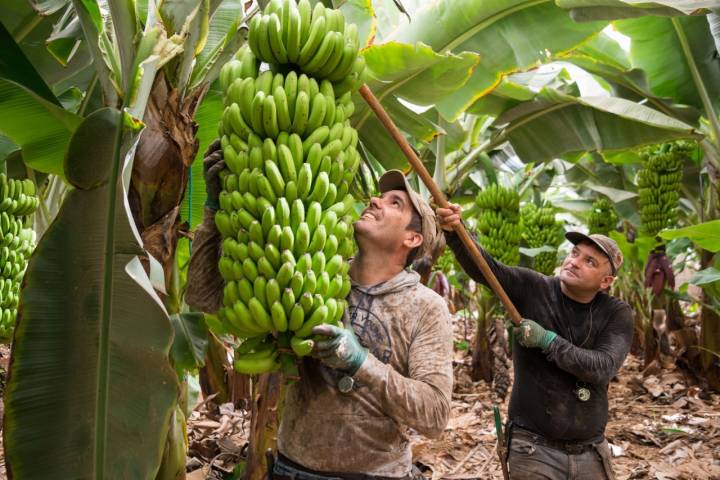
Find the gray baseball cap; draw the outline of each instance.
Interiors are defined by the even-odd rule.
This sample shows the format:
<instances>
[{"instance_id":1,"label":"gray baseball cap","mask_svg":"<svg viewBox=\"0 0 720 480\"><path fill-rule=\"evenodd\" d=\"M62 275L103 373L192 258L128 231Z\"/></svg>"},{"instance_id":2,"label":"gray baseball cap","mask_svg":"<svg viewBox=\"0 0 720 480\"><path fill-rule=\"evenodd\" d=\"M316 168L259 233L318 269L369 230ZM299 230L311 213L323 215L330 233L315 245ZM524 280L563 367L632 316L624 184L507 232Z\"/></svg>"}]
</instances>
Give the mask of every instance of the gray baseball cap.
<instances>
[{"instance_id":1,"label":"gray baseball cap","mask_svg":"<svg viewBox=\"0 0 720 480\"><path fill-rule=\"evenodd\" d=\"M389 170L384 173L379 180L379 189L382 194L391 190L403 190L407 192L413 206L420 216L422 221L422 232L423 240L418 257L429 256L440 247L444 239L442 232L438 225L435 213L428 203L411 187L402 171L398 170Z\"/></svg>"},{"instance_id":2,"label":"gray baseball cap","mask_svg":"<svg viewBox=\"0 0 720 480\"><path fill-rule=\"evenodd\" d=\"M600 234L594 234L588 235L575 231L570 231L565 234L565 237L572 243L576 245L581 242L584 241L594 244L598 248L606 255L610 262L613 277L622 266L623 260L623 256L621 251L616 242L607 236Z\"/></svg>"}]
</instances>

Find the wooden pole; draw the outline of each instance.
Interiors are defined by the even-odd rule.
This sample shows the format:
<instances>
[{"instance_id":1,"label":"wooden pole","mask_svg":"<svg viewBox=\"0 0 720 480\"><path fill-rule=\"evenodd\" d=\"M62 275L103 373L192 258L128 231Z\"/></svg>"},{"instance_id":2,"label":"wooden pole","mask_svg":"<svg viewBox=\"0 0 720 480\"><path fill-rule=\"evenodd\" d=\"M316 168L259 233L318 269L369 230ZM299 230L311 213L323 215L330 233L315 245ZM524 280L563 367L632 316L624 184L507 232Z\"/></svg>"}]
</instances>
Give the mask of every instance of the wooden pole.
<instances>
[{"instance_id":1,"label":"wooden pole","mask_svg":"<svg viewBox=\"0 0 720 480\"><path fill-rule=\"evenodd\" d=\"M450 208L447 199L437 186L429 173L399 130L367 85L363 85L359 90L359 92L406 156L415 171L431 193L438 205L444 208ZM522 318L502 287L462 223L455 227L456 233L465 246L490 287L499 298L503 304L515 325L519 325Z\"/></svg>"}]
</instances>

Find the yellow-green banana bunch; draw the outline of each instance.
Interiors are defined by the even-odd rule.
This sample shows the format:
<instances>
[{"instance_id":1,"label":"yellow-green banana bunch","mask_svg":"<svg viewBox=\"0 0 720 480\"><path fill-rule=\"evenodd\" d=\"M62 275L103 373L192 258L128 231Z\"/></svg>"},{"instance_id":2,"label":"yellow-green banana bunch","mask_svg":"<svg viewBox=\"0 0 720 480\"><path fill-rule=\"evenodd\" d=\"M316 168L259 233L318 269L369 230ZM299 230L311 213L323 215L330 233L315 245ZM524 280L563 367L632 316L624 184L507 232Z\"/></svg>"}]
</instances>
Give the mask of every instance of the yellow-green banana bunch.
<instances>
[{"instance_id":1,"label":"yellow-green banana bunch","mask_svg":"<svg viewBox=\"0 0 720 480\"><path fill-rule=\"evenodd\" d=\"M519 222L519 196L517 191L501 187L496 184L492 184L477 194L475 202L480 212L477 223L480 243L484 249L499 261L507 265L517 265L520 258L519 245L521 233Z\"/></svg>"},{"instance_id":2,"label":"yellow-green banana bunch","mask_svg":"<svg viewBox=\"0 0 720 480\"><path fill-rule=\"evenodd\" d=\"M358 55L359 49L358 31L355 24L346 24L344 16L339 10L324 7L320 1L313 8L308 0L272 0L265 9L264 13L254 16L250 24L248 43L256 57L264 62L283 69L297 70L318 79L326 79L333 82L337 94L341 95L357 88L364 82L365 66L364 57Z\"/></svg>"},{"instance_id":3,"label":"yellow-green banana bunch","mask_svg":"<svg viewBox=\"0 0 720 480\"><path fill-rule=\"evenodd\" d=\"M588 219L589 234L599 233L607 236L609 232L615 230L618 221L618 217L612 204L607 198L601 197L594 201Z\"/></svg>"},{"instance_id":4,"label":"yellow-green banana bunch","mask_svg":"<svg viewBox=\"0 0 720 480\"><path fill-rule=\"evenodd\" d=\"M693 151L693 144L686 141L678 141L647 148L640 153L644 163L643 168L637 173L637 184L639 188L639 206L642 228L647 235L655 236L663 229L674 226L677 222L677 210L679 199L679 191L683 176L683 164Z\"/></svg>"},{"instance_id":5,"label":"yellow-green banana bunch","mask_svg":"<svg viewBox=\"0 0 720 480\"><path fill-rule=\"evenodd\" d=\"M544 246L551 247L554 251L542 252L533 258L532 268L537 271L546 275L552 275L557 264L557 249L564 239L564 229L561 222L556 221L555 216L555 209L548 207L540 207L530 203L523 206L521 210L521 218L522 236L528 248L539 248Z\"/></svg>"},{"instance_id":6,"label":"yellow-green banana bunch","mask_svg":"<svg viewBox=\"0 0 720 480\"><path fill-rule=\"evenodd\" d=\"M35 193L35 185L30 179L23 180L11 179L4 174L0 174L0 340L8 339L11 335L13 330L16 316L19 296L20 282L27 266L27 261L34 247L35 241L35 234L33 230L25 227L26 215L32 214L39 204L39 200Z\"/></svg>"},{"instance_id":7,"label":"yellow-green banana bunch","mask_svg":"<svg viewBox=\"0 0 720 480\"><path fill-rule=\"evenodd\" d=\"M246 340L236 350L234 368L241 373L257 374L294 364L295 359L309 354L313 348L312 328L324 322L340 326L350 288L347 259L354 251L351 215L355 201L348 190L362 159L357 150L358 134L348 121L354 109L349 90L339 95L329 76L319 79L302 71L272 69L263 71L254 50L246 46L220 72L220 83L225 92L225 108L219 130L226 169L221 172L222 188L215 220L223 239L219 270L225 281L223 305L217 316L226 331ZM275 17L282 18L286 8L296 12L304 8L292 2L271 4L270 27L255 20L250 24L250 39L268 34L277 39ZM261 54L262 60L275 62L279 59ZM259 42L266 51L267 39Z\"/></svg>"}]
</instances>

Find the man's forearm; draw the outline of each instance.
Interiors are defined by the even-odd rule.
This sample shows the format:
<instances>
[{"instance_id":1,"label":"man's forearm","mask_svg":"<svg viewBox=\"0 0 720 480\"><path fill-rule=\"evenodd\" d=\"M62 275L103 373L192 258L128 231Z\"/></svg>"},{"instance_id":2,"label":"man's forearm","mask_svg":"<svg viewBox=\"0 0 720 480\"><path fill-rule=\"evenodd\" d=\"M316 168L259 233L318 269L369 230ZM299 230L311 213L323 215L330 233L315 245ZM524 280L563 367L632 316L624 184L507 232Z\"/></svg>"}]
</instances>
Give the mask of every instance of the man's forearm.
<instances>
[{"instance_id":1,"label":"man's forearm","mask_svg":"<svg viewBox=\"0 0 720 480\"><path fill-rule=\"evenodd\" d=\"M625 356L622 352L616 352L611 349L605 350L591 350L577 347L558 335L544 351L548 359L556 364L560 368L572 374L582 381L597 385L607 384L617 372L620 367Z\"/></svg>"},{"instance_id":2,"label":"man's forearm","mask_svg":"<svg viewBox=\"0 0 720 480\"><path fill-rule=\"evenodd\" d=\"M435 437L440 435L446 426L449 418L450 408L449 392L445 392L440 386L424 381L408 378L395 371L392 367L381 362L370 353L367 358L356 374L354 378L360 382L374 395L383 407L384 412L399 424L407 426L428 437Z\"/></svg>"}]
</instances>

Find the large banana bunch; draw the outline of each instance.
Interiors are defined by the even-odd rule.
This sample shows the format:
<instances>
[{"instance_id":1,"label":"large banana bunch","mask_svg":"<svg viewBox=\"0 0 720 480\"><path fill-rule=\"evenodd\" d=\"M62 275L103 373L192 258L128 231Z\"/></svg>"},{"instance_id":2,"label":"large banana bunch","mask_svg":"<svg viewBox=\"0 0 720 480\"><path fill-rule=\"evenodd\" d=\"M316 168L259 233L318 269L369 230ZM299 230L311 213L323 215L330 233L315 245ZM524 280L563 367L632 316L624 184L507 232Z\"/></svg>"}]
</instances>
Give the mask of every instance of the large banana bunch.
<instances>
[{"instance_id":1,"label":"large banana bunch","mask_svg":"<svg viewBox=\"0 0 720 480\"><path fill-rule=\"evenodd\" d=\"M647 148L640 153L644 163L643 168L637 173L637 184L639 188L639 204L642 227L645 233L651 236L655 236L662 230L677 224L677 210L679 199L679 191L683 175L682 168L685 161L690 155L693 149L693 144L686 141L677 141Z\"/></svg>"},{"instance_id":2,"label":"large banana bunch","mask_svg":"<svg viewBox=\"0 0 720 480\"><path fill-rule=\"evenodd\" d=\"M517 265L520 259L519 246L521 232L519 222L519 196L517 191L501 187L496 184L492 184L484 190L480 191L475 200L477 206L480 212L477 224L479 236L479 241L483 248L496 259L507 265Z\"/></svg>"},{"instance_id":3,"label":"large banana bunch","mask_svg":"<svg viewBox=\"0 0 720 480\"><path fill-rule=\"evenodd\" d=\"M615 230L618 221L618 217L612 204L606 197L601 197L594 201L588 219L589 234L599 233L607 236L609 232Z\"/></svg>"},{"instance_id":4,"label":"large banana bunch","mask_svg":"<svg viewBox=\"0 0 720 480\"><path fill-rule=\"evenodd\" d=\"M34 247L35 241L35 232L31 229L25 228L26 216L34 212L39 204L39 199L35 195L35 185L30 179L22 180L10 179L4 174L0 174L0 340L8 339L11 335L13 330L16 316L19 296L20 282L25 271L28 259Z\"/></svg>"},{"instance_id":5,"label":"large banana bunch","mask_svg":"<svg viewBox=\"0 0 720 480\"><path fill-rule=\"evenodd\" d=\"M223 189L220 193L216 224L223 238L219 270L225 281L223 306L217 315L225 331L245 340L235 351L235 369L242 373L255 374L293 365L296 358L308 355L313 348L312 329L323 322L340 326L350 288L347 259L354 251L351 215L355 201L348 189L362 158L357 151L358 135L349 120L354 108L350 97L352 90L344 86L338 95L337 68L308 68L313 57L305 63L299 62L299 53L310 40L303 37L299 29L310 26L310 8L306 1L297 5L292 1L270 3L264 14L251 21L249 43L220 72L220 83L225 92L225 108L219 130L226 168L221 174ZM354 27L344 25L342 14L317 6L315 13L332 20L332 30L322 30L324 36L337 37L333 32L354 32ZM302 70L272 68L261 72L259 58L265 62L288 63L288 55ZM357 44L355 40L351 57L353 64L357 57Z\"/></svg>"},{"instance_id":6,"label":"large banana bunch","mask_svg":"<svg viewBox=\"0 0 720 480\"><path fill-rule=\"evenodd\" d=\"M327 79L333 83L337 94L341 95L358 87L364 82L365 62L363 57L358 55L359 48L358 31L355 24L346 24L343 14L338 10L324 7L322 2L317 2L314 9L308 0L300 0L296 5L295 0L271 0L263 14L257 15L251 19L248 43L256 57L264 62L283 69L293 68L319 79Z\"/></svg>"},{"instance_id":7,"label":"large banana bunch","mask_svg":"<svg viewBox=\"0 0 720 480\"><path fill-rule=\"evenodd\" d=\"M557 264L557 249L564 239L564 229L561 222L556 221L555 216L555 209L548 207L539 207L534 204L530 203L523 206L521 210L521 216L522 236L524 240L529 248L537 248L545 246L553 248L553 251L543 252L533 258L532 268L538 272L548 275L552 275Z\"/></svg>"}]
</instances>

